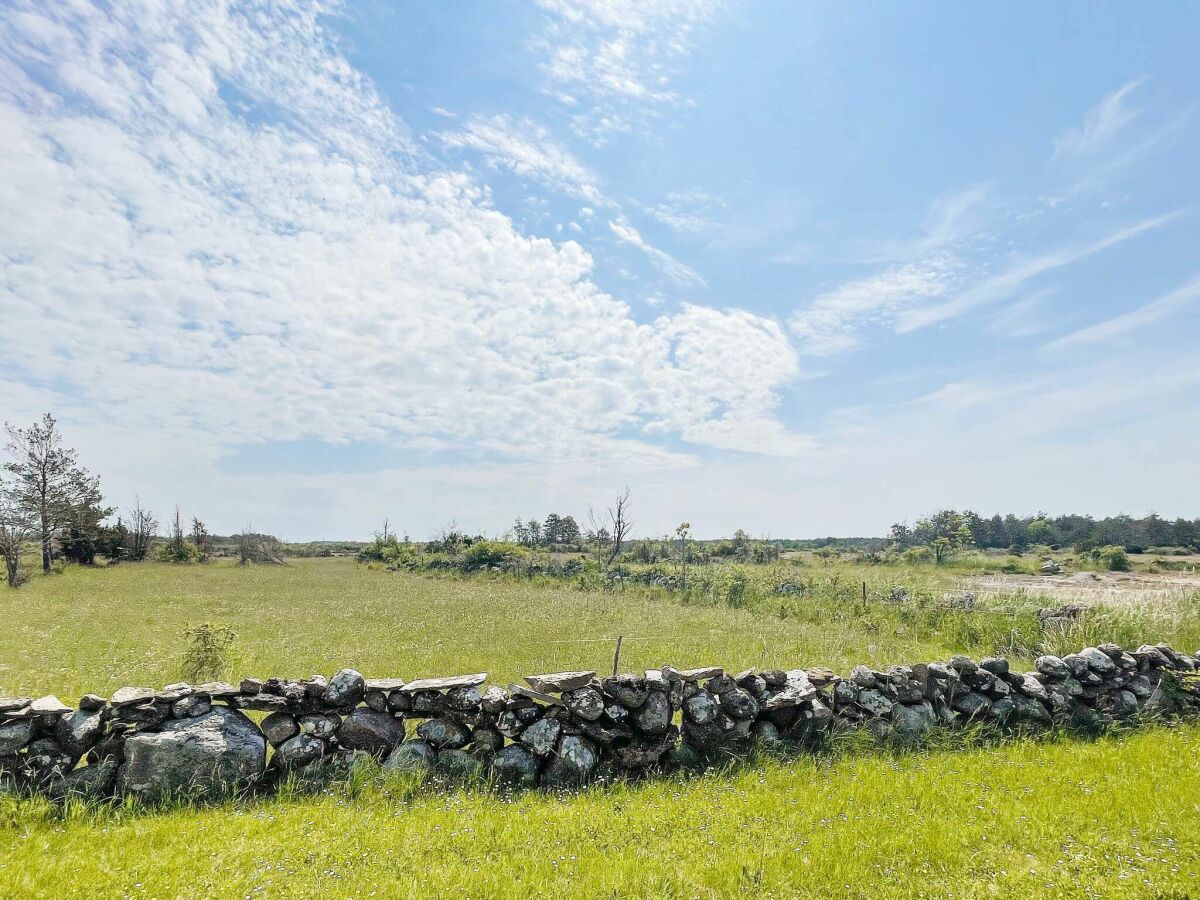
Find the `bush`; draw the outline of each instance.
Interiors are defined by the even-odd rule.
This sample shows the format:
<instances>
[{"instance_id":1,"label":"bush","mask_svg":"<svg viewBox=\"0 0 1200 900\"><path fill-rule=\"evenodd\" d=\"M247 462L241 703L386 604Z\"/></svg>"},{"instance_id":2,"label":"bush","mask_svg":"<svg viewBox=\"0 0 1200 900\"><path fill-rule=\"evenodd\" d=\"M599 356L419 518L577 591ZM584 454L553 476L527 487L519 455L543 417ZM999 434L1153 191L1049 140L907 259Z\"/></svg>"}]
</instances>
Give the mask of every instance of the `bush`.
<instances>
[{"instance_id":1,"label":"bush","mask_svg":"<svg viewBox=\"0 0 1200 900\"><path fill-rule=\"evenodd\" d=\"M1128 556L1124 547L1117 545L1107 545L1094 552L1098 560L1110 571L1130 571L1130 566Z\"/></svg>"},{"instance_id":2,"label":"bush","mask_svg":"<svg viewBox=\"0 0 1200 900\"><path fill-rule=\"evenodd\" d=\"M471 543L462 554L459 565L464 572L496 567L498 568L518 562L525 556L525 551L517 545L502 541L485 540Z\"/></svg>"},{"instance_id":3,"label":"bush","mask_svg":"<svg viewBox=\"0 0 1200 900\"><path fill-rule=\"evenodd\" d=\"M917 546L905 550L901 555L901 559L908 564L925 564L933 562L935 556L928 546Z\"/></svg>"},{"instance_id":4,"label":"bush","mask_svg":"<svg viewBox=\"0 0 1200 900\"><path fill-rule=\"evenodd\" d=\"M188 640L188 645L185 650L181 670L184 680L192 684L219 679L230 670L230 654L236 635L228 626L203 623L185 630L185 636Z\"/></svg>"}]
</instances>

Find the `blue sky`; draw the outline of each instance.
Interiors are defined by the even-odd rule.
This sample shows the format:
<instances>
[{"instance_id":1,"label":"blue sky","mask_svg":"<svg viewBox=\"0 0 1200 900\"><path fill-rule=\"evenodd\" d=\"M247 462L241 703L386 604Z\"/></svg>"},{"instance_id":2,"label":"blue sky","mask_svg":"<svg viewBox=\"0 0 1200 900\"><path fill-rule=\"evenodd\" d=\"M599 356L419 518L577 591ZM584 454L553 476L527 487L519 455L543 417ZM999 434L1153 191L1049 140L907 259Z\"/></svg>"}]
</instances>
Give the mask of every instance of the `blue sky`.
<instances>
[{"instance_id":1,"label":"blue sky","mask_svg":"<svg viewBox=\"0 0 1200 900\"><path fill-rule=\"evenodd\" d=\"M468 529L501 534L515 515L584 512L630 485L641 534L663 533L685 518L698 534L882 534L891 522L947 505L991 511L1198 514L1195 450L1200 433L1200 156L1198 12L1186 5L1014 4L815 4L665 0L396 3L214 2L50 5L11 0L0 6L0 385L10 421L53 410L115 503L184 508L224 532L248 523L292 539L367 535L386 516L419 539L453 519Z\"/></svg>"}]
</instances>

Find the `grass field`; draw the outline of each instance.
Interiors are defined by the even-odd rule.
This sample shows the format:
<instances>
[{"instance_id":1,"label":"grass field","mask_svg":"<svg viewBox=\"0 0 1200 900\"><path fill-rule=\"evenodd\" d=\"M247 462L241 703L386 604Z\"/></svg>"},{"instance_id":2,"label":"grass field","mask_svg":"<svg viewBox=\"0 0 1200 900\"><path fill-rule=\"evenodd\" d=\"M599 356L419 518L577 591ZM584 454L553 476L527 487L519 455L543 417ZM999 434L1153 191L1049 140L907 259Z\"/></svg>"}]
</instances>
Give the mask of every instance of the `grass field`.
<instances>
[{"instance_id":1,"label":"grass field","mask_svg":"<svg viewBox=\"0 0 1200 900\"><path fill-rule=\"evenodd\" d=\"M41 801L0 797L0 897L416 897L1009 896L1188 897L1200 893L1200 727L1156 728L1090 742L1069 738L895 753L849 746L820 757L762 758L728 770L655 782L601 786L568 797L533 792L510 797L479 788L437 788L365 773L348 788L313 797L283 797L207 809L55 808ZM942 658L959 651L989 653L1026 627L1022 616L871 605L849 610L820 594L739 608L670 599L660 592L591 593L563 584L530 584L500 579L435 579L368 569L345 560L303 560L283 568L148 565L67 571L0 594L0 693L55 691L66 700L132 683L161 685L179 677L185 627L204 621L228 624L237 634L229 674L304 676L352 664L368 675L424 676L488 670L497 682L534 671L611 666L611 637L626 635L622 668L656 665L849 665ZM1189 649L1200 644L1194 597L1167 616L1117 612L1089 627L1113 627L1125 641L1165 639ZM936 591L939 575L886 574ZM878 571L843 571L837 581L884 578ZM1037 602L1023 596L1006 601L1010 612ZM1054 637L1080 645L1083 633Z\"/></svg>"}]
</instances>

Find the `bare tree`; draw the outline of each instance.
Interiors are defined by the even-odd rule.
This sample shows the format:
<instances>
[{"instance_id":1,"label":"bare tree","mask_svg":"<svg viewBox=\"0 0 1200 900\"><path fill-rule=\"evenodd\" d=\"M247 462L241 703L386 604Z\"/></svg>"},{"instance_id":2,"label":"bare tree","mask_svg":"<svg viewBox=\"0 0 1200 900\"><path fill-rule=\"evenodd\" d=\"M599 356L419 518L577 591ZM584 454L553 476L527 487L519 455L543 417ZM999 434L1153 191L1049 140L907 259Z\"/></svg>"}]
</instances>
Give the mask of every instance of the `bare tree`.
<instances>
[{"instance_id":1,"label":"bare tree","mask_svg":"<svg viewBox=\"0 0 1200 900\"><path fill-rule=\"evenodd\" d=\"M5 446L11 460L3 466L13 477L9 490L9 497L34 523L41 546L43 570L48 573L51 567L52 542L57 531L78 519L81 510L93 508L100 519L110 512L99 509L102 500L98 476L93 476L78 464L76 451L62 446L62 437L52 416L47 412L40 421L27 428L21 428L5 423L10 442Z\"/></svg>"},{"instance_id":2,"label":"bare tree","mask_svg":"<svg viewBox=\"0 0 1200 900\"><path fill-rule=\"evenodd\" d=\"M589 518L597 544L597 556L600 557L603 544L600 535L607 535L609 540L607 557L603 565L611 566L620 553L624 542L630 535L633 523L629 516L631 491L627 485L623 493L618 496L613 505L608 507L604 515L597 515L593 509L589 506Z\"/></svg>"},{"instance_id":3,"label":"bare tree","mask_svg":"<svg viewBox=\"0 0 1200 900\"><path fill-rule=\"evenodd\" d=\"M286 565L282 546L275 536L255 533L251 525L247 525L236 537L236 543L240 565L254 564Z\"/></svg>"},{"instance_id":4,"label":"bare tree","mask_svg":"<svg viewBox=\"0 0 1200 900\"><path fill-rule=\"evenodd\" d=\"M0 487L0 554L4 559L7 584L12 588L18 587L24 580L20 568L21 552L34 533L33 523L29 517L21 508L10 501L1 494L4 488Z\"/></svg>"},{"instance_id":5,"label":"bare tree","mask_svg":"<svg viewBox=\"0 0 1200 900\"><path fill-rule=\"evenodd\" d=\"M158 522L152 512L140 506L140 498L135 497L135 503L130 512L130 520L128 558L135 561L144 561L149 554L157 534Z\"/></svg>"},{"instance_id":6,"label":"bare tree","mask_svg":"<svg viewBox=\"0 0 1200 900\"><path fill-rule=\"evenodd\" d=\"M680 547L679 553L681 578L681 585L686 588L687 584L687 545L691 526L689 522L683 522L675 529L675 533L679 539Z\"/></svg>"}]
</instances>

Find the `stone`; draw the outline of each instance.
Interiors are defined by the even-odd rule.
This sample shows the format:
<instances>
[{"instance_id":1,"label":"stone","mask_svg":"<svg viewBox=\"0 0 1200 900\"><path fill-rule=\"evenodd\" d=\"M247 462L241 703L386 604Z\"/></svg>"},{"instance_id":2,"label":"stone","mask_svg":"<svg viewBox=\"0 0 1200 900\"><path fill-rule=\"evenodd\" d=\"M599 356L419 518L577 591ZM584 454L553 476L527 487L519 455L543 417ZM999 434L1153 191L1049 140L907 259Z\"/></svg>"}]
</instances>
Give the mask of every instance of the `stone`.
<instances>
[{"instance_id":1,"label":"stone","mask_svg":"<svg viewBox=\"0 0 1200 900\"><path fill-rule=\"evenodd\" d=\"M39 786L46 786L53 780L63 777L74 767L75 759L54 740L47 738L38 738L28 745L25 753L24 768L29 777Z\"/></svg>"},{"instance_id":2,"label":"stone","mask_svg":"<svg viewBox=\"0 0 1200 900\"><path fill-rule=\"evenodd\" d=\"M477 686L460 686L448 690L445 695L444 703L447 708L452 710L463 711L478 709L482 700L482 694Z\"/></svg>"},{"instance_id":3,"label":"stone","mask_svg":"<svg viewBox=\"0 0 1200 900\"><path fill-rule=\"evenodd\" d=\"M698 725L705 725L715 721L720 711L720 706L717 697L704 690L683 701L683 712L686 720Z\"/></svg>"},{"instance_id":4,"label":"stone","mask_svg":"<svg viewBox=\"0 0 1200 900\"><path fill-rule=\"evenodd\" d=\"M906 740L914 740L920 737L936 723L937 718L932 704L925 700L914 704L894 704L891 711L893 732L899 737Z\"/></svg>"},{"instance_id":5,"label":"stone","mask_svg":"<svg viewBox=\"0 0 1200 900\"><path fill-rule=\"evenodd\" d=\"M124 749L125 760L118 773L118 790L154 801L183 794L200 800L227 796L256 782L264 772L266 740L254 724L242 714L226 708L214 707L205 717L166 722L159 731L135 733L126 739Z\"/></svg>"},{"instance_id":6,"label":"stone","mask_svg":"<svg viewBox=\"0 0 1200 900\"><path fill-rule=\"evenodd\" d=\"M702 724L685 719L682 728L682 738L685 743L705 753L715 750L724 744L732 731L734 722L723 715L711 722Z\"/></svg>"},{"instance_id":7,"label":"stone","mask_svg":"<svg viewBox=\"0 0 1200 900\"><path fill-rule=\"evenodd\" d=\"M402 679L398 678L364 678L364 689L368 691L378 691L387 694L393 691L402 689L406 686L406 682Z\"/></svg>"},{"instance_id":8,"label":"stone","mask_svg":"<svg viewBox=\"0 0 1200 900\"><path fill-rule=\"evenodd\" d=\"M504 737L496 729L482 727L475 729L472 733L472 745L475 749L493 753L499 751L504 745Z\"/></svg>"},{"instance_id":9,"label":"stone","mask_svg":"<svg viewBox=\"0 0 1200 900\"><path fill-rule=\"evenodd\" d=\"M1096 674L1103 678L1114 677L1117 673L1117 665L1110 656L1097 648L1089 647L1080 651L1079 656L1086 661L1089 668Z\"/></svg>"},{"instance_id":10,"label":"stone","mask_svg":"<svg viewBox=\"0 0 1200 900\"><path fill-rule=\"evenodd\" d=\"M133 725L156 725L166 717L163 707L152 702L148 702L133 706L125 706L118 709L117 714L120 721Z\"/></svg>"},{"instance_id":11,"label":"stone","mask_svg":"<svg viewBox=\"0 0 1200 900\"><path fill-rule=\"evenodd\" d=\"M1045 705L1037 699L1014 692L1010 699L1014 707L1015 716L1020 720L1028 722L1049 723L1051 720L1051 716Z\"/></svg>"},{"instance_id":12,"label":"stone","mask_svg":"<svg viewBox=\"0 0 1200 900\"><path fill-rule=\"evenodd\" d=\"M0 697L0 714L5 714L18 712L26 708L32 702L32 698L26 697Z\"/></svg>"},{"instance_id":13,"label":"stone","mask_svg":"<svg viewBox=\"0 0 1200 900\"><path fill-rule=\"evenodd\" d=\"M415 693L428 690L443 691L459 687L476 687L484 683L487 678L487 673L477 673L473 674L447 677L418 679L408 683L401 689L408 693Z\"/></svg>"},{"instance_id":14,"label":"stone","mask_svg":"<svg viewBox=\"0 0 1200 900\"><path fill-rule=\"evenodd\" d=\"M986 657L980 663L978 667L994 675L1001 677L1009 673L1009 665L1008 660L1002 657Z\"/></svg>"},{"instance_id":15,"label":"stone","mask_svg":"<svg viewBox=\"0 0 1200 900\"><path fill-rule=\"evenodd\" d=\"M1039 656L1035 662L1035 666L1037 670L1048 677L1056 679L1065 679L1071 677L1072 673L1071 670L1063 660L1057 656L1047 655Z\"/></svg>"},{"instance_id":16,"label":"stone","mask_svg":"<svg viewBox=\"0 0 1200 900\"><path fill-rule=\"evenodd\" d=\"M207 714L211 708L211 703L207 697L198 694L194 694L176 701L172 706L172 716L177 719L198 717Z\"/></svg>"},{"instance_id":17,"label":"stone","mask_svg":"<svg viewBox=\"0 0 1200 900\"><path fill-rule=\"evenodd\" d=\"M1016 705L1012 699L1008 698L1004 698L994 701L988 711L989 717L1001 723L1008 721L1016 711Z\"/></svg>"},{"instance_id":18,"label":"stone","mask_svg":"<svg viewBox=\"0 0 1200 900\"><path fill-rule=\"evenodd\" d=\"M274 712L264 718L260 724L260 729L272 746L278 747L286 741L300 733L299 725L295 717L287 712Z\"/></svg>"},{"instance_id":19,"label":"stone","mask_svg":"<svg viewBox=\"0 0 1200 900\"><path fill-rule=\"evenodd\" d=\"M613 760L618 767L628 770L644 770L657 766L674 745L679 733L676 727L671 725L663 735L644 737L613 749Z\"/></svg>"},{"instance_id":20,"label":"stone","mask_svg":"<svg viewBox=\"0 0 1200 900\"><path fill-rule=\"evenodd\" d=\"M855 686L865 689L871 689L876 687L877 681L874 672L864 665L858 665L853 668L850 674L850 680Z\"/></svg>"},{"instance_id":21,"label":"stone","mask_svg":"<svg viewBox=\"0 0 1200 900\"><path fill-rule=\"evenodd\" d=\"M1090 670L1087 660L1078 654L1068 654L1062 657L1064 664L1066 664L1075 678L1081 678L1088 674Z\"/></svg>"},{"instance_id":22,"label":"stone","mask_svg":"<svg viewBox=\"0 0 1200 900\"><path fill-rule=\"evenodd\" d=\"M299 733L289 738L279 745L272 758L275 765L281 766L285 769L293 769L302 767L322 758L328 753L329 748L327 742L310 734Z\"/></svg>"},{"instance_id":23,"label":"stone","mask_svg":"<svg viewBox=\"0 0 1200 900\"><path fill-rule=\"evenodd\" d=\"M431 744L423 740L405 741L388 756L383 765L384 771L401 772L423 771L433 767L437 761L437 752Z\"/></svg>"},{"instance_id":24,"label":"stone","mask_svg":"<svg viewBox=\"0 0 1200 900\"><path fill-rule=\"evenodd\" d=\"M599 763L599 755L594 745L587 738L571 735L565 735L560 739L556 754L551 760L543 776L543 782L549 786L558 787L574 786L585 783L591 778Z\"/></svg>"},{"instance_id":25,"label":"stone","mask_svg":"<svg viewBox=\"0 0 1200 900\"><path fill-rule=\"evenodd\" d=\"M679 676L686 682L695 683L725 674L723 668L719 667L703 667L683 670L678 671Z\"/></svg>"},{"instance_id":26,"label":"stone","mask_svg":"<svg viewBox=\"0 0 1200 900\"><path fill-rule=\"evenodd\" d=\"M719 695L737 689L738 685L734 678L726 674L723 674L709 679L704 685L705 689L714 694Z\"/></svg>"},{"instance_id":27,"label":"stone","mask_svg":"<svg viewBox=\"0 0 1200 900\"><path fill-rule=\"evenodd\" d=\"M664 733L670 726L672 715L672 710L667 696L660 692L651 692L643 704L630 712L629 721L631 725L643 733L653 735Z\"/></svg>"},{"instance_id":28,"label":"stone","mask_svg":"<svg viewBox=\"0 0 1200 900\"><path fill-rule=\"evenodd\" d=\"M482 709L486 712L493 715L499 714L503 711L508 700L508 695L503 688L494 685L488 687L481 696L480 704Z\"/></svg>"},{"instance_id":29,"label":"stone","mask_svg":"<svg viewBox=\"0 0 1200 900\"><path fill-rule=\"evenodd\" d=\"M369 689L365 691L364 702L367 707L377 712L384 713L388 711L387 695L381 691Z\"/></svg>"},{"instance_id":30,"label":"stone","mask_svg":"<svg viewBox=\"0 0 1200 900\"><path fill-rule=\"evenodd\" d=\"M513 744L504 748L493 758L492 765L498 781L515 786L535 786L538 779L538 764L536 758L524 746Z\"/></svg>"},{"instance_id":31,"label":"stone","mask_svg":"<svg viewBox=\"0 0 1200 900\"><path fill-rule=\"evenodd\" d=\"M815 686L819 687L836 683L839 679L832 669L825 667L820 666L816 667L811 667L805 670L810 682Z\"/></svg>"},{"instance_id":32,"label":"stone","mask_svg":"<svg viewBox=\"0 0 1200 900\"><path fill-rule=\"evenodd\" d=\"M1138 675L1130 679L1126 687L1137 698L1141 700L1147 699L1153 694L1154 686L1148 677L1144 675Z\"/></svg>"},{"instance_id":33,"label":"stone","mask_svg":"<svg viewBox=\"0 0 1200 900\"><path fill-rule=\"evenodd\" d=\"M890 715L893 703L885 697L877 690L862 690L856 701L858 706L872 716L881 717Z\"/></svg>"},{"instance_id":34,"label":"stone","mask_svg":"<svg viewBox=\"0 0 1200 900\"><path fill-rule=\"evenodd\" d=\"M107 703L106 699L94 694L86 694L79 699L78 708L84 711L98 711L104 709Z\"/></svg>"},{"instance_id":35,"label":"stone","mask_svg":"<svg viewBox=\"0 0 1200 900\"><path fill-rule=\"evenodd\" d=\"M551 706L562 706L563 702L560 697L510 683L509 690L512 695Z\"/></svg>"},{"instance_id":36,"label":"stone","mask_svg":"<svg viewBox=\"0 0 1200 900\"><path fill-rule=\"evenodd\" d=\"M638 708L645 703L650 692L646 686L645 680L636 676L624 674L602 678L602 688L604 693L625 708L630 710Z\"/></svg>"},{"instance_id":37,"label":"stone","mask_svg":"<svg viewBox=\"0 0 1200 900\"><path fill-rule=\"evenodd\" d=\"M161 702L172 703L194 693L194 688L190 685L184 682L167 685L155 694L155 700Z\"/></svg>"},{"instance_id":38,"label":"stone","mask_svg":"<svg viewBox=\"0 0 1200 900\"><path fill-rule=\"evenodd\" d=\"M734 720L752 720L757 717L760 710L760 704L749 692L742 689L735 690L722 694L719 699L721 710Z\"/></svg>"},{"instance_id":39,"label":"stone","mask_svg":"<svg viewBox=\"0 0 1200 900\"><path fill-rule=\"evenodd\" d=\"M1044 700L1048 699L1047 691L1044 685L1031 675L1026 675L1018 689L1026 696L1039 700Z\"/></svg>"},{"instance_id":40,"label":"stone","mask_svg":"<svg viewBox=\"0 0 1200 900\"><path fill-rule=\"evenodd\" d=\"M110 757L98 760L94 763L73 769L60 779L50 782L47 792L51 799L62 801L70 799L93 801L104 799L111 794L119 766L119 760Z\"/></svg>"},{"instance_id":41,"label":"stone","mask_svg":"<svg viewBox=\"0 0 1200 900\"><path fill-rule=\"evenodd\" d=\"M951 705L955 711L970 719L978 717L987 712L991 706L991 700L984 695L973 691L968 691L956 697Z\"/></svg>"},{"instance_id":42,"label":"stone","mask_svg":"<svg viewBox=\"0 0 1200 900\"><path fill-rule=\"evenodd\" d=\"M546 756L552 752L562 731L562 725L557 719L543 718L526 728L520 735L519 741L537 756Z\"/></svg>"},{"instance_id":43,"label":"stone","mask_svg":"<svg viewBox=\"0 0 1200 900\"><path fill-rule=\"evenodd\" d=\"M430 689L408 694L411 702L411 710L414 715L435 715L441 712L444 706L444 697L440 691Z\"/></svg>"},{"instance_id":44,"label":"stone","mask_svg":"<svg viewBox=\"0 0 1200 900\"><path fill-rule=\"evenodd\" d=\"M14 755L25 747L33 740L34 730L33 721L26 719L17 719L0 724L0 757Z\"/></svg>"},{"instance_id":45,"label":"stone","mask_svg":"<svg viewBox=\"0 0 1200 900\"><path fill-rule=\"evenodd\" d=\"M1096 648L1108 656L1115 662L1119 661L1124 653L1123 648L1116 644L1111 642L1101 644Z\"/></svg>"},{"instance_id":46,"label":"stone","mask_svg":"<svg viewBox=\"0 0 1200 900\"><path fill-rule=\"evenodd\" d=\"M388 754L405 739L405 731L403 721L385 713L381 713L368 708L355 708L343 721L337 733L337 740L340 747L344 749L364 751L379 758Z\"/></svg>"},{"instance_id":47,"label":"stone","mask_svg":"<svg viewBox=\"0 0 1200 900\"><path fill-rule=\"evenodd\" d=\"M350 707L356 705L363 698L365 691L365 680L361 673L353 669L345 668L336 673L329 681L322 699L326 705L336 707Z\"/></svg>"},{"instance_id":48,"label":"stone","mask_svg":"<svg viewBox=\"0 0 1200 900\"><path fill-rule=\"evenodd\" d=\"M69 755L77 759L93 747L99 739L103 731L104 720L100 711L81 711L56 718L54 733L57 741Z\"/></svg>"},{"instance_id":49,"label":"stone","mask_svg":"<svg viewBox=\"0 0 1200 900\"><path fill-rule=\"evenodd\" d=\"M298 721L301 733L324 739L331 738L341 725L341 719L338 715L330 713L319 713L302 716Z\"/></svg>"},{"instance_id":50,"label":"stone","mask_svg":"<svg viewBox=\"0 0 1200 900\"><path fill-rule=\"evenodd\" d=\"M603 696L595 687L585 686L563 694L567 709L582 719L589 721L594 721L598 719L604 714L605 704Z\"/></svg>"},{"instance_id":51,"label":"stone","mask_svg":"<svg viewBox=\"0 0 1200 900\"><path fill-rule=\"evenodd\" d=\"M961 675L971 674L977 671L978 667L974 661L968 657L963 655L954 655L949 662L949 665Z\"/></svg>"},{"instance_id":52,"label":"stone","mask_svg":"<svg viewBox=\"0 0 1200 900\"><path fill-rule=\"evenodd\" d=\"M315 674L304 682L305 696L311 699L318 700L323 698L328 686L328 681L323 675Z\"/></svg>"},{"instance_id":53,"label":"stone","mask_svg":"<svg viewBox=\"0 0 1200 900\"><path fill-rule=\"evenodd\" d=\"M287 711L293 709L293 704L287 699L281 696L264 693L249 695L239 695L229 699L228 703L236 709L266 712Z\"/></svg>"},{"instance_id":54,"label":"stone","mask_svg":"<svg viewBox=\"0 0 1200 900\"><path fill-rule=\"evenodd\" d=\"M593 670L585 672L569 672L524 676L524 679L532 689L545 693L563 693L581 688L589 684L596 674Z\"/></svg>"},{"instance_id":55,"label":"stone","mask_svg":"<svg viewBox=\"0 0 1200 900\"><path fill-rule=\"evenodd\" d=\"M457 778L469 778L478 774L483 769L483 762L476 755L461 749L447 749L439 752L437 758L437 767L448 774Z\"/></svg>"},{"instance_id":56,"label":"stone","mask_svg":"<svg viewBox=\"0 0 1200 900\"><path fill-rule=\"evenodd\" d=\"M238 688L226 682L209 682L195 686L194 691L194 695L205 696L215 700L220 700L227 699L238 694L240 692Z\"/></svg>"},{"instance_id":57,"label":"stone","mask_svg":"<svg viewBox=\"0 0 1200 900\"><path fill-rule=\"evenodd\" d=\"M1137 715L1140 710L1140 706L1136 695L1127 690L1115 691L1098 701L1097 706L1101 711L1117 719L1127 719Z\"/></svg>"},{"instance_id":58,"label":"stone","mask_svg":"<svg viewBox=\"0 0 1200 900\"><path fill-rule=\"evenodd\" d=\"M258 694L263 692L264 682L259 679L247 677L241 680L238 689L240 693L251 695Z\"/></svg>"},{"instance_id":59,"label":"stone","mask_svg":"<svg viewBox=\"0 0 1200 900\"><path fill-rule=\"evenodd\" d=\"M417 728L417 733L419 737L437 749L458 749L467 745L471 738L469 730L458 723L445 718L433 718L421 723Z\"/></svg>"},{"instance_id":60,"label":"stone","mask_svg":"<svg viewBox=\"0 0 1200 900\"><path fill-rule=\"evenodd\" d=\"M70 707L64 704L56 697L52 695L48 695L32 701L29 706L29 710L33 715L48 716L62 716L73 711Z\"/></svg>"},{"instance_id":61,"label":"stone","mask_svg":"<svg viewBox=\"0 0 1200 900\"><path fill-rule=\"evenodd\" d=\"M859 688L853 683L849 681L844 681L836 684L833 691L833 698L835 706L842 708L857 703L859 695Z\"/></svg>"}]
</instances>

